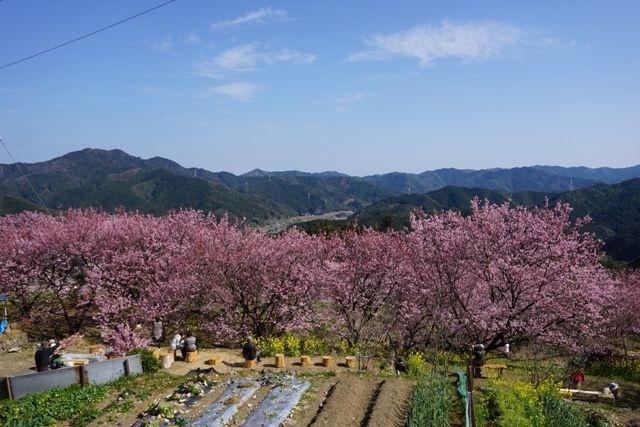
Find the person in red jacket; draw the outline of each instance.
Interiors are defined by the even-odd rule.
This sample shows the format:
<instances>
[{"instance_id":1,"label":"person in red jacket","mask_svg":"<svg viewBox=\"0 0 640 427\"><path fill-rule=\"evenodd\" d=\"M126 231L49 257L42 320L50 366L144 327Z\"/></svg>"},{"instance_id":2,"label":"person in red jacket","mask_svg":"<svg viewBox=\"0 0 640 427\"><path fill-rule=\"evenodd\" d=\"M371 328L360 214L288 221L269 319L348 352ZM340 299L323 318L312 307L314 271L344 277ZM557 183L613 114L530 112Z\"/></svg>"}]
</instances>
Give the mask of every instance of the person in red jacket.
<instances>
[{"instance_id":1,"label":"person in red jacket","mask_svg":"<svg viewBox=\"0 0 640 427\"><path fill-rule=\"evenodd\" d=\"M571 389L582 389L582 386L585 379L584 373L579 369L578 369L571 374L569 378L569 384Z\"/></svg>"}]
</instances>

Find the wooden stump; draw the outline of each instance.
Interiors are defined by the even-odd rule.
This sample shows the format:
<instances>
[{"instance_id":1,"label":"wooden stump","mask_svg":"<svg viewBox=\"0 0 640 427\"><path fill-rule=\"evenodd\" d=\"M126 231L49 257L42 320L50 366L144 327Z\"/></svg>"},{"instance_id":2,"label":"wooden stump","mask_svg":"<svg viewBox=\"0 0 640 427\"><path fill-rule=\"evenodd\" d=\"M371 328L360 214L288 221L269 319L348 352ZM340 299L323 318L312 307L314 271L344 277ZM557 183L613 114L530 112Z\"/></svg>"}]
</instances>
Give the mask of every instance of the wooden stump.
<instances>
[{"instance_id":1,"label":"wooden stump","mask_svg":"<svg viewBox=\"0 0 640 427\"><path fill-rule=\"evenodd\" d=\"M285 363L284 354L275 354L275 367L278 368L283 368L285 367Z\"/></svg>"},{"instance_id":2,"label":"wooden stump","mask_svg":"<svg viewBox=\"0 0 640 427\"><path fill-rule=\"evenodd\" d=\"M248 369L252 369L256 367L256 363L257 363L255 359L251 360L245 360L244 367L244 368Z\"/></svg>"},{"instance_id":3,"label":"wooden stump","mask_svg":"<svg viewBox=\"0 0 640 427\"><path fill-rule=\"evenodd\" d=\"M194 352L186 352L185 362L188 363L197 363L198 361L198 352L196 351L192 351Z\"/></svg>"},{"instance_id":4,"label":"wooden stump","mask_svg":"<svg viewBox=\"0 0 640 427\"><path fill-rule=\"evenodd\" d=\"M310 356L306 355L302 355L301 357L300 355L300 360L301 366L306 367L311 366L311 360Z\"/></svg>"},{"instance_id":5,"label":"wooden stump","mask_svg":"<svg viewBox=\"0 0 640 427\"><path fill-rule=\"evenodd\" d=\"M218 365L220 362L221 364L222 359L219 357L215 357L215 356L205 361L206 366L207 365L215 366Z\"/></svg>"},{"instance_id":6,"label":"wooden stump","mask_svg":"<svg viewBox=\"0 0 640 427\"><path fill-rule=\"evenodd\" d=\"M161 360L162 368L165 369L169 369L172 365L174 361L173 355L171 352L161 356Z\"/></svg>"},{"instance_id":7,"label":"wooden stump","mask_svg":"<svg viewBox=\"0 0 640 427\"><path fill-rule=\"evenodd\" d=\"M345 359L345 363L348 368L356 369L356 358L353 356L347 356Z\"/></svg>"},{"instance_id":8,"label":"wooden stump","mask_svg":"<svg viewBox=\"0 0 640 427\"><path fill-rule=\"evenodd\" d=\"M323 356L322 359L322 365L326 367L329 367L333 365L333 357L331 356Z\"/></svg>"}]
</instances>

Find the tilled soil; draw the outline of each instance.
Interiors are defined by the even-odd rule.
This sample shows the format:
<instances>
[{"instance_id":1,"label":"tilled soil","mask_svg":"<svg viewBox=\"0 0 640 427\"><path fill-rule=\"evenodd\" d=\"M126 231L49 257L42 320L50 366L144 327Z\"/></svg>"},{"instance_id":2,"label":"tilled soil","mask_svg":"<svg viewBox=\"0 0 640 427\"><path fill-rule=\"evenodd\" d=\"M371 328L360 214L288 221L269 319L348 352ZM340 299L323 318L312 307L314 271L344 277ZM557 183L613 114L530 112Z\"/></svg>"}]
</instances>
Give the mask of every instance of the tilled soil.
<instances>
[{"instance_id":1,"label":"tilled soil","mask_svg":"<svg viewBox=\"0 0 640 427\"><path fill-rule=\"evenodd\" d=\"M318 416L309 426L330 426L357 427L361 425L366 415L375 391L381 380L368 378L348 377L342 376L336 379L335 387L320 410Z\"/></svg>"}]
</instances>

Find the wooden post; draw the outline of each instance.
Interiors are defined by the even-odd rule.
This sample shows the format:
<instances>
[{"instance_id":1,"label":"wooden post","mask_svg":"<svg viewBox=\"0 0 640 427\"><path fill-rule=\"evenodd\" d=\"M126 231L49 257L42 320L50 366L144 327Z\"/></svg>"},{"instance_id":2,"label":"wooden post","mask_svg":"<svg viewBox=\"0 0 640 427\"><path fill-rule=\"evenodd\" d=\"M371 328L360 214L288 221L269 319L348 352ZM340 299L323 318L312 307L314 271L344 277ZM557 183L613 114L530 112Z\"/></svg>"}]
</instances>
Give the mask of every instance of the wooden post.
<instances>
[{"instance_id":1,"label":"wooden post","mask_svg":"<svg viewBox=\"0 0 640 427\"><path fill-rule=\"evenodd\" d=\"M345 358L345 363L348 368L356 369L356 358L353 356L348 356L346 357Z\"/></svg>"},{"instance_id":2,"label":"wooden post","mask_svg":"<svg viewBox=\"0 0 640 427\"><path fill-rule=\"evenodd\" d=\"M256 367L256 363L257 363L255 359L251 360L245 360L244 367L244 368L248 369L252 369Z\"/></svg>"},{"instance_id":3,"label":"wooden post","mask_svg":"<svg viewBox=\"0 0 640 427\"><path fill-rule=\"evenodd\" d=\"M11 400L14 400L13 394L13 390L11 382L11 377L6 377L6 381L8 398Z\"/></svg>"},{"instance_id":4,"label":"wooden post","mask_svg":"<svg viewBox=\"0 0 640 427\"><path fill-rule=\"evenodd\" d=\"M301 366L306 367L311 366L311 360L310 356L306 355L302 355L301 357L300 355L300 360Z\"/></svg>"},{"instance_id":5,"label":"wooden post","mask_svg":"<svg viewBox=\"0 0 640 427\"><path fill-rule=\"evenodd\" d=\"M284 354L275 354L275 367L278 368L283 368L285 367L285 363Z\"/></svg>"},{"instance_id":6,"label":"wooden post","mask_svg":"<svg viewBox=\"0 0 640 427\"><path fill-rule=\"evenodd\" d=\"M322 362L323 366L328 367L332 366L333 364L333 357L331 356L323 356L322 358Z\"/></svg>"}]
</instances>

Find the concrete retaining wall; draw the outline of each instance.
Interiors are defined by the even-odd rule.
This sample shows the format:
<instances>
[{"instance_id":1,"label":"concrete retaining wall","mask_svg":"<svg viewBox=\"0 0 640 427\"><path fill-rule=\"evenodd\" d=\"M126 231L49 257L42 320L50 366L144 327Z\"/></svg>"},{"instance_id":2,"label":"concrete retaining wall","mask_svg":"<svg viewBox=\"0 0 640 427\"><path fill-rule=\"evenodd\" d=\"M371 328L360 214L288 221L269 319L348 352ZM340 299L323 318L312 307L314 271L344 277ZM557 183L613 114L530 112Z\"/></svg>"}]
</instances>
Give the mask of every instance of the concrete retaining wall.
<instances>
[{"instance_id":1,"label":"concrete retaining wall","mask_svg":"<svg viewBox=\"0 0 640 427\"><path fill-rule=\"evenodd\" d=\"M142 373L142 365L139 355L132 355L127 357L91 363L85 365L40 372L36 372L0 378L0 399L17 399L27 394L44 391L55 388L63 388L75 384L103 384L117 379L126 375L136 375Z\"/></svg>"}]
</instances>

